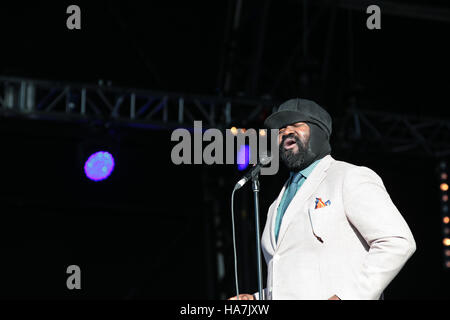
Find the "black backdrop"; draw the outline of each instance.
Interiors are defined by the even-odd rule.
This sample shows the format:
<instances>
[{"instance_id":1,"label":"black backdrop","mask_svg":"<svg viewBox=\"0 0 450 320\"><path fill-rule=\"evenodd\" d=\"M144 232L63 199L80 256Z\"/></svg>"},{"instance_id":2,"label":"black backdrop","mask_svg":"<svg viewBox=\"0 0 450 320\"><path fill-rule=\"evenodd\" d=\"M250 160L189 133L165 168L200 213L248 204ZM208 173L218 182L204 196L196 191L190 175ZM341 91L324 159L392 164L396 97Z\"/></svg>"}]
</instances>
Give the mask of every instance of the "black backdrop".
<instances>
[{"instance_id":1,"label":"black backdrop","mask_svg":"<svg viewBox=\"0 0 450 320\"><path fill-rule=\"evenodd\" d=\"M82 162L78 159L77 150L81 137L92 136L87 128L64 126L65 136L57 138L48 132L60 131L60 124L35 122L31 120L2 120L2 137L8 132L8 141L3 140L0 164L3 169L0 193L2 208L0 228L2 262L0 267L2 278L1 297L56 298L205 298L218 297L215 291L211 297L207 287L214 282L214 270L216 254L207 247L215 240L205 231L212 208L204 204L204 190L201 184L203 174L219 177L225 175L234 178L227 182L228 192L239 173L232 167L190 165L174 166L170 161L171 142L169 132L129 130L122 138L114 172L108 180L98 183L89 181L82 172ZM386 298L448 298L449 274L442 267L441 222L436 162L422 158L393 157L388 154L332 154L335 158L370 167L380 174L391 197L411 227L417 243L417 251L399 275L386 290ZM250 189L247 185L237 196L236 205L238 231L239 262L242 290L256 290L256 281L254 255L254 228ZM286 173L284 169L276 176L264 176L261 180L261 206L263 223L268 207L278 193ZM82 290L73 293L66 289L66 267L72 264L79 265L82 271ZM219 198L224 211L225 231L231 234L229 210L230 192L214 195ZM228 272L232 272L231 251L225 261ZM227 289L230 295L234 292L233 282L231 277ZM28 130L16 130L25 125Z\"/></svg>"},{"instance_id":2,"label":"black backdrop","mask_svg":"<svg viewBox=\"0 0 450 320\"><path fill-rule=\"evenodd\" d=\"M227 247L225 265L228 275L225 293L233 295L232 260L230 238L229 196L232 186L240 174L233 166L174 166L170 160L170 131L113 128L2 117L0 121L1 172L0 195L0 297L35 298L218 298L218 286L215 279L217 264L209 202L205 201L204 177L223 183L221 191L213 194L220 204ZM145 4L120 1L80 2L83 30L73 33L65 28L65 9L70 3L4 2L0 5L2 46L0 51L0 74L43 79L77 81L95 83L99 79L110 80L116 85L192 93L218 94L218 76L228 2L201 2L151 1ZM383 17L383 28L376 34L365 29L365 12L353 12L353 23L347 24L348 12L338 11L327 82L319 83L313 75L308 91L296 87L299 77L285 77L272 95L282 100L299 95L323 103L334 117L346 108L347 97L353 94L362 105L390 112L445 117L450 114L447 105L449 53L445 43L449 29L448 23L420 20L388 15ZM417 251L386 291L386 298L396 299L419 298L449 298L449 274L442 266L442 242L438 183L435 169L438 160L421 155L347 152L335 148L332 154L335 158L372 168L381 176L393 200L411 227L417 243ZM280 70L299 38L301 1L271 2L258 96L270 91L274 75ZM254 253L253 221L249 188L244 188L238 196L238 239L242 290L256 292ZM259 3L249 1L243 7L242 26L237 38L237 55L243 58L234 65L234 80L230 95L245 92L258 29ZM87 145L94 148L96 144L107 145L117 151L116 170L106 182L92 183L83 176L81 147ZM282 170L278 176L262 178L261 208L263 221L268 207L278 193L287 172ZM321 18L310 38L310 55L323 58L322 46L330 17L326 15ZM66 266L78 264L82 271L82 291L71 292L66 289ZM348 43L347 32L351 24L354 32L353 43ZM431 5L447 5L435 0ZM291 67L296 71L302 67L295 64Z\"/></svg>"}]
</instances>

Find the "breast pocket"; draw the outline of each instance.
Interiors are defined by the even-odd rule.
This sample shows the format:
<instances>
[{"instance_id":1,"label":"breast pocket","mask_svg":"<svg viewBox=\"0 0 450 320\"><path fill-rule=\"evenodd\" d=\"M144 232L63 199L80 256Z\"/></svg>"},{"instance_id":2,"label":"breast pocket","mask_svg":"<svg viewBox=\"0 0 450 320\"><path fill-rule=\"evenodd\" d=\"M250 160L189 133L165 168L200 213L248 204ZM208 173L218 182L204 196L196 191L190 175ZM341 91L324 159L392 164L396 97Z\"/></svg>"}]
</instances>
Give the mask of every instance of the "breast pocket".
<instances>
[{"instance_id":1,"label":"breast pocket","mask_svg":"<svg viewBox=\"0 0 450 320\"><path fill-rule=\"evenodd\" d=\"M311 209L313 208L308 209L308 212L311 226L311 230L314 237L321 242L324 243L330 234L330 228L333 228L333 224L336 222L335 219L334 208L330 206L326 206L328 207L324 207L317 209Z\"/></svg>"}]
</instances>

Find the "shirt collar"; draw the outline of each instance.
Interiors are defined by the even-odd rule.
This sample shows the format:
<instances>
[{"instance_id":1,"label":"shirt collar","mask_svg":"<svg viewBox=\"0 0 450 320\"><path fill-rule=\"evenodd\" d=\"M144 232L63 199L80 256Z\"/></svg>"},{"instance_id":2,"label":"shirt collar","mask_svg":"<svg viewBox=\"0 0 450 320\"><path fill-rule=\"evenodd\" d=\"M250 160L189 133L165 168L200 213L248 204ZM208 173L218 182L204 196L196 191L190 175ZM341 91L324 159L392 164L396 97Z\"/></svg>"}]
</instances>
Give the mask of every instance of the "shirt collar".
<instances>
[{"instance_id":1,"label":"shirt collar","mask_svg":"<svg viewBox=\"0 0 450 320\"><path fill-rule=\"evenodd\" d=\"M291 171L290 176L293 180L296 175L300 175L306 178L310 175L313 170L321 160L322 159L319 159L317 160L311 164L306 168L297 172L292 172Z\"/></svg>"}]
</instances>

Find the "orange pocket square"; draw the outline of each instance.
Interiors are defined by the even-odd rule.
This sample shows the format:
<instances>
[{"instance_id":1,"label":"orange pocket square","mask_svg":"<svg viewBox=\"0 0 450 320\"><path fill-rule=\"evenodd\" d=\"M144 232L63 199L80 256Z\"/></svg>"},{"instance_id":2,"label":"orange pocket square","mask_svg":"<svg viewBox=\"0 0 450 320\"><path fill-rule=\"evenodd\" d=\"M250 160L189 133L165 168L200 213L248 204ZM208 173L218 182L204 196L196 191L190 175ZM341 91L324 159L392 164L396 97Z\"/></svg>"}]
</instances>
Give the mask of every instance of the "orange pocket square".
<instances>
[{"instance_id":1,"label":"orange pocket square","mask_svg":"<svg viewBox=\"0 0 450 320\"><path fill-rule=\"evenodd\" d=\"M315 208L313 209L317 209L331 205L331 201L329 200L328 199L325 203L321 198L316 198L315 203Z\"/></svg>"}]
</instances>

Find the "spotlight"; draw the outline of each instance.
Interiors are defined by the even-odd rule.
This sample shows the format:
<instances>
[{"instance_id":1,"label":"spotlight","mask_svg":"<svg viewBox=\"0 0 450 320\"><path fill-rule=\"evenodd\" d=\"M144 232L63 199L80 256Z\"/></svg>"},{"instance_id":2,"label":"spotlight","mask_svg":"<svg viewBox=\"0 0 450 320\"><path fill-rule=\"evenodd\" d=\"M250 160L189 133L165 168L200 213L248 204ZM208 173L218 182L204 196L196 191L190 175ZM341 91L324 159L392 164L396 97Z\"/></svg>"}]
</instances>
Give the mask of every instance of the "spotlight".
<instances>
[{"instance_id":1,"label":"spotlight","mask_svg":"<svg viewBox=\"0 0 450 320\"><path fill-rule=\"evenodd\" d=\"M450 238L444 238L443 241L444 246L450 246Z\"/></svg>"},{"instance_id":2,"label":"spotlight","mask_svg":"<svg viewBox=\"0 0 450 320\"><path fill-rule=\"evenodd\" d=\"M450 218L448 214L448 196L447 192L449 188L447 181L448 177L447 168L447 164L444 160L439 163L440 174L439 172L440 182L441 197L442 203L441 210L443 226L443 230L442 228L444 239L443 237L444 255L444 265L446 268L450 268L450 259L449 261L450 254L450 250L447 248L450 247L450 239L449 237L450 233L450 229L448 226L450 222Z\"/></svg>"},{"instance_id":3,"label":"spotlight","mask_svg":"<svg viewBox=\"0 0 450 320\"><path fill-rule=\"evenodd\" d=\"M247 145L242 145L239 150L237 157L238 170L241 171L245 170L248 167L250 154L250 147Z\"/></svg>"},{"instance_id":4,"label":"spotlight","mask_svg":"<svg viewBox=\"0 0 450 320\"><path fill-rule=\"evenodd\" d=\"M238 133L238 129L236 127L232 127L230 130L233 135L236 135Z\"/></svg>"},{"instance_id":5,"label":"spotlight","mask_svg":"<svg viewBox=\"0 0 450 320\"><path fill-rule=\"evenodd\" d=\"M266 130L262 129L260 129L259 132L260 136L266 136Z\"/></svg>"},{"instance_id":6,"label":"spotlight","mask_svg":"<svg viewBox=\"0 0 450 320\"><path fill-rule=\"evenodd\" d=\"M87 177L91 180L96 181L100 181L108 178L114 169L114 159L112 155L108 152L104 151L98 151L90 156L85 163L84 168L85 173Z\"/></svg>"}]
</instances>

